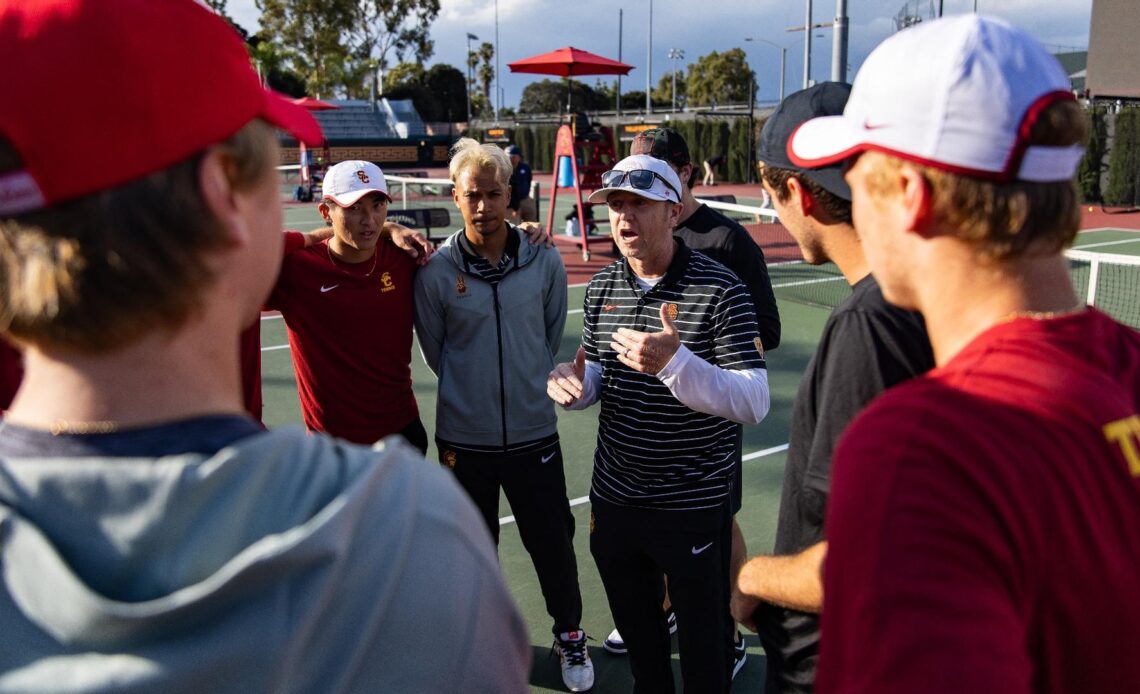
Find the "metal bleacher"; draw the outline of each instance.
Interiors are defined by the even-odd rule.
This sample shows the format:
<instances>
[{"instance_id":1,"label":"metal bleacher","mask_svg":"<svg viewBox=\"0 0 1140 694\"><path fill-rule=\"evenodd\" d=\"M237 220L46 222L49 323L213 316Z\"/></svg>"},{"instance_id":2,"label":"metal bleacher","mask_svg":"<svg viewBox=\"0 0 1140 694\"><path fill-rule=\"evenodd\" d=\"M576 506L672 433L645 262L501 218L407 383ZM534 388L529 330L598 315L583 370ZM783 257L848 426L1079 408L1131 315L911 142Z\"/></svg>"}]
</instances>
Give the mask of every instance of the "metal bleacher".
<instances>
[{"instance_id":1,"label":"metal bleacher","mask_svg":"<svg viewBox=\"0 0 1140 694\"><path fill-rule=\"evenodd\" d=\"M382 104L379 109L374 110L371 102L366 100L328 100L338 108L314 112L328 141L332 143L339 141L357 141L402 138L393 111Z\"/></svg>"},{"instance_id":2,"label":"metal bleacher","mask_svg":"<svg viewBox=\"0 0 1140 694\"><path fill-rule=\"evenodd\" d=\"M401 137L419 137L427 134L426 125L416 110L411 100L394 100L382 99L380 104L387 107L391 122L395 123L395 128Z\"/></svg>"}]
</instances>

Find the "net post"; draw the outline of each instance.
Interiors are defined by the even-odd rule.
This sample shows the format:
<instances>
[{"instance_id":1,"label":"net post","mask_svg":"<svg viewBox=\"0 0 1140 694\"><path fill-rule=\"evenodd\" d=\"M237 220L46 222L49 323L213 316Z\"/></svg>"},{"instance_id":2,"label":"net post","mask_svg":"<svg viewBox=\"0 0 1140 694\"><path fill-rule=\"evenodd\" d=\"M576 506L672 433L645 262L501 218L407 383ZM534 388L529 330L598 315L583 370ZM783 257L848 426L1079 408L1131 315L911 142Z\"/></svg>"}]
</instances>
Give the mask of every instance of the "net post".
<instances>
[{"instance_id":1,"label":"net post","mask_svg":"<svg viewBox=\"0 0 1140 694\"><path fill-rule=\"evenodd\" d=\"M1086 305L1091 306L1095 306L1096 292L1098 281L1100 260L1093 257L1090 261L1090 270L1086 300Z\"/></svg>"}]
</instances>

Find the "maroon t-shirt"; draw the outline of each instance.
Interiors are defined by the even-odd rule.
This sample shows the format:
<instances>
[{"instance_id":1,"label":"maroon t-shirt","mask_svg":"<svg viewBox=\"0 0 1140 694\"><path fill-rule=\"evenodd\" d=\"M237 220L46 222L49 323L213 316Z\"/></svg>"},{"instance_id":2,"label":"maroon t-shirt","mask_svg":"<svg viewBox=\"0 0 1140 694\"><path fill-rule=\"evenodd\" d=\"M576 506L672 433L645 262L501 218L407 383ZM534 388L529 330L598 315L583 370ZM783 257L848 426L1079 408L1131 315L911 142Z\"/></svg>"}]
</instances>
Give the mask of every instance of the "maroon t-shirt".
<instances>
[{"instance_id":1,"label":"maroon t-shirt","mask_svg":"<svg viewBox=\"0 0 1140 694\"><path fill-rule=\"evenodd\" d=\"M326 241L286 255L277 283L266 307L283 313L296 373L303 419L308 428L367 445L404 428L418 416L410 369L413 322L412 302L415 262L404 252L385 240L378 245L375 258L355 265L332 260Z\"/></svg>"},{"instance_id":2,"label":"maroon t-shirt","mask_svg":"<svg viewBox=\"0 0 1140 694\"><path fill-rule=\"evenodd\" d=\"M246 411L260 423L263 415L263 401L261 371L261 336L259 319L241 333L239 343L243 400ZM304 247L304 236L301 232L285 231L284 236L283 252L286 256Z\"/></svg>"},{"instance_id":3,"label":"maroon t-shirt","mask_svg":"<svg viewBox=\"0 0 1140 694\"><path fill-rule=\"evenodd\" d=\"M1140 692L1140 406L1140 334L1091 310L1050 320L1017 319L988 329L944 366L885 393L848 429L837 450L826 527L830 548L825 562L821 649L817 692Z\"/></svg>"}]
</instances>

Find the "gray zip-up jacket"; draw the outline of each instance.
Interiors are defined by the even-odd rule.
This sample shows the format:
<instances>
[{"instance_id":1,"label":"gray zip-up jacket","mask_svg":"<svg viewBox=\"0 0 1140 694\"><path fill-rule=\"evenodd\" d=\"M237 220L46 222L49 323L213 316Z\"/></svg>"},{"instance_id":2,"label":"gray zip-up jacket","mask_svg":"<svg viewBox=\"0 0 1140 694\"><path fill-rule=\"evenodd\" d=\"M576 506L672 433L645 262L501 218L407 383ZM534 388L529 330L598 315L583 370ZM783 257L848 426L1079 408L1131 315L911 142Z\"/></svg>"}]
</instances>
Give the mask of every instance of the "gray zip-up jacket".
<instances>
[{"instance_id":1,"label":"gray zip-up jacket","mask_svg":"<svg viewBox=\"0 0 1140 694\"><path fill-rule=\"evenodd\" d=\"M553 367L565 325L567 305L566 273L559 253L555 249L532 245L511 225L508 232L519 237L518 252L496 288L469 269L459 243L462 230L449 237L415 277L415 326L424 360L439 379L436 418L436 437L452 443L506 448L557 433L555 407L546 393L546 380Z\"/></svg>"}]
</instances>

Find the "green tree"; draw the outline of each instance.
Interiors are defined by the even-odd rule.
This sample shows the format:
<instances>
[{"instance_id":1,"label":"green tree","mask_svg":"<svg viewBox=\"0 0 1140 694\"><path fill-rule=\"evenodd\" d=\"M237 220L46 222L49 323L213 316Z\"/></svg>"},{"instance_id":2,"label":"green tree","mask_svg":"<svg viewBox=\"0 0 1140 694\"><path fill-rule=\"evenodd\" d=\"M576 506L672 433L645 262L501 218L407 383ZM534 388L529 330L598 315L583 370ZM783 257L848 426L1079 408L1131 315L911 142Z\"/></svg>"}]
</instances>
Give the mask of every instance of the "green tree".
<instances>
[{"instance_id":1,"label":"green tree","mask_svg":"<svg viewBox=\"0 0 1140 694\"><path fill-rule=\"evenodd\" d=\"M491 90L495 76L494 60L495 52L494 45L489 42L482 42L477 51L473 51L469 57L469 63L474 73L476 82L479 87L481 99L472 99L472 107L473 113L488 116L493 112L493 101L491 97ZM479 105L479 110L475 108L477 100Z\"/></svg>"},{"instance_id":2,"label":"green tree","mask_svg":"<svg viewBox=\"0 0 1140 694\"><path fill-rule=\"evenodd\" d=\"M229 15L227 9L227 0L203 0L206 6L220 16L233 23L232 19Z\"/></svg>"},{"instance_id":3,"label":"green tree","mask_svg":"<svg viewBox=\"0 0 1140 694\"><path fill-rule=\"evenodd\" d=\"M655 105L659 104L669 106L673 105L673 91L674 85L672 72L668 72L662 75L657 85L651 93L651 99ZM677 72L676 87L676 102L678 109L683 108L686 103L687 83L684 69Z\"/></svg>"},{"instance_id":4,"label":"green tree","mask_svg":"<svg viewBox=\"0 0 1140 694\"><path fill-rule=\"evenodd\" d=\"M332 96L339 88L343 90L346 72L345 67L351 65L351 48L344 40L341 30L356 21L358 12L355 0L323 0L319 2L308 0L256 0L264 35L272 37L277 50L284 61L304 82L307 92L318 98Z\"/></svg>"},{"instance_id":5,"label":"green tree","mask_svg":"<svg viewBox=\"0 0 1140 694\"><path fill-rule=\"evenodd\" d=\"M1106 203L1114 205L1134 205L1140 203L1140 108L1125 108L1116 115L1112 150L1109 159L1108 181L1104 196Z\"/></svg>"},{"instance_id":6,"label":"green tree","mask_svg":"<svg viewBox=\"0 0 1140 694\"><path fill-rule=\"evenodd\" d=\"M574 111L588 111L612 108L612 95L600 94L588 85L576 80L558 80L546 79L526 85L522 93L519 108L519 113L559 113L565 110L567 99L567 91L568 83L572 91L571 103Z\"/></svg>"},{"instance_id":7,"label":"green tree","mask_svg":"<svg viewBox=\"0 0 1140 694\"><path fill-rule=\"evenodd\" d=\"M401 62L391 69L385 76L385 81L390 88L395 88L400 86L416 84L424 84L426 73L422 65L418 63Z\"/></svg>"},{"instance_id":8,"label":"green tree","mask_svg":"<svg viewBox=\"0 0 1140 694\"><path fill-rule=\"evenodd\" d=\"M1087 145L1085 154L1080 163L1077 174L1078 183L1080 187L1083 200L1087 202L1102 202L1101 179L1102 174L1105 169L1104 158L1107 151L1107 126L1105 121L1106 109L1102 107L1095 107L1087 110L1089 139Z\"/></svg>"},{"instance_id":9,"label":"green tree","mask_svg":"<svg viewBox=\"0 0 1140 694\"><path fill-rule=\"evenodd\" d=\"M388 74L388 81L391 86L386 96L392 99L411 99L417 111L424 120L430 122L453 122L465 118L466 96L464 91L465 79L463 73L453 66L445 64L437 64L425 72L418 63L401 63Z\"/></svg>"},{"instance_id":10,"label":"green tree","mask_svg":"<svg viewBox=\"0 0 1140 694\"><path fill-rule=\"evenodd\" d=\"M357 21L344 29L350 29L354 55L358 63L378 70L378 93L382 93L386 80L382 75L389 66L389 55L393 54L399 62L408 54L420 63L426 62L434 53L434 44L430 37L430 28L440 11L440 0L357 0ZM304 2L312 0L294 0Z\"/></svg>"},{"instance_id":11,"label":"green tree","mask_svg":"<svg viewBox=\"0 0 1140 694\"><path fill-rule=\"evenodd\" d=\"M372 88L372 75L379 76L388 65L390 54L402 62L404 55L411 55L419 62L425 62L434 50L428 32L439 11L439 0L255 0L260 11L264 35L271 37L287 66L303 79L308 92L316 96L344 95L355 98L368 97Z\"/></svg>"},{"instance_id":12,"label":"green tree","mask_svg":"<svg viewBox=\"0 0 1140 694\"><path fill-rule=\"evenodd\" d=\"M754 96L754 74L748 65L744 51L738 47L721 53L714 51L698 60L696 64L690 66L686 81L687 103L691 106L709 106L718 104L741 103L749 103Z\"/></svg>"},{"instance_id":13,"label":"green tree","mask_svg":"<svg viewBox=\"0 0 1140 694\"><path fill-rule=\"evenodd\" d=\"M298 75L287 67L285 58L281 54L274 43L266 39L264 35L259 33L249 38L247 45L252 59L265 84L277 91L295 97L300 97L306 95L306 86L304 80Z\"/></svg>"},{"instance_id":14,"label":"green tree","mask_svg":"<svg viewBox=\"0 0 1140 694\"><path fill-rule=\"evenodd\" d=\"M427 120L437 121L455 122L466 119L466 79L464 73L457 68L448 64L438 63L430 68L425 76L424 82L429 91L435 97L437 112Z\"/></svg>"}]
</instances>

